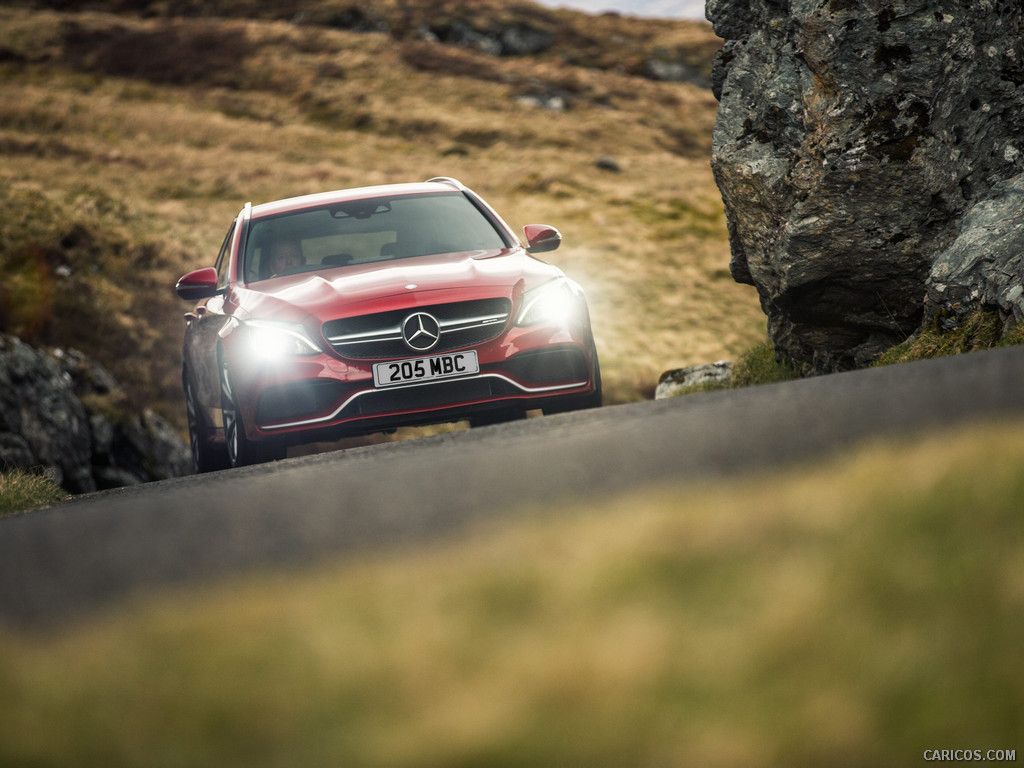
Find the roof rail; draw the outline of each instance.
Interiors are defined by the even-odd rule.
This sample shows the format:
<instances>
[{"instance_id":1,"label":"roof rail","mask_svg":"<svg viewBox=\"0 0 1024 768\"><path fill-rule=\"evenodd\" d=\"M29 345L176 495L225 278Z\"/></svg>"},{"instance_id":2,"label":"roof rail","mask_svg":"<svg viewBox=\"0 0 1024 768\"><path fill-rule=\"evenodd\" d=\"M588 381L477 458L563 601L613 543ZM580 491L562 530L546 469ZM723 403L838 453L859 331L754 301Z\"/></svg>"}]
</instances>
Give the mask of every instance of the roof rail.
<instances>
[{"instance_id":1,"label":"roof rail","mask_svg":"<svg viewBox=\"0 0 1024 768\"><path fill-rule=\"evenodd\" d=\"M455 187L456 189L463 190L467 188L459 181L451 177L446 177L442 176L428 179L426 183L443 183Z\"/></svg>"}]
</instances>

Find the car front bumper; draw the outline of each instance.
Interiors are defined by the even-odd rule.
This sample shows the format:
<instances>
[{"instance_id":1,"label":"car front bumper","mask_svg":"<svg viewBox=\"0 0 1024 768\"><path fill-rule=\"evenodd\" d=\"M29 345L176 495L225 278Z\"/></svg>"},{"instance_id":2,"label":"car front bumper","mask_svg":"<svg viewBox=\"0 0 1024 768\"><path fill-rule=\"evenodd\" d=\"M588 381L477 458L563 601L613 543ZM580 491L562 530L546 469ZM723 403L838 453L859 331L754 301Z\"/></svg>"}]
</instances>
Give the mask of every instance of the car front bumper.
<instances>
[{"instance_id":1,"label":"car front bumper","mask_svg":"<svg viewBox=\"0 0 1024 768\"><path fill-rule=\"evenodd\" d=\"M543 409L567 398L584 397L597 389L597 357L589 328L554 327L510 330L493 341L476 347L480 372L465 376L377 387L372 374L374 361L341 359L331 354L269 362L246 359L241 348L228 353L247 436L252 440L278 440L288 443L366 434L406 426L456 421L492 411Z\"/></svg>"}]
</instances>

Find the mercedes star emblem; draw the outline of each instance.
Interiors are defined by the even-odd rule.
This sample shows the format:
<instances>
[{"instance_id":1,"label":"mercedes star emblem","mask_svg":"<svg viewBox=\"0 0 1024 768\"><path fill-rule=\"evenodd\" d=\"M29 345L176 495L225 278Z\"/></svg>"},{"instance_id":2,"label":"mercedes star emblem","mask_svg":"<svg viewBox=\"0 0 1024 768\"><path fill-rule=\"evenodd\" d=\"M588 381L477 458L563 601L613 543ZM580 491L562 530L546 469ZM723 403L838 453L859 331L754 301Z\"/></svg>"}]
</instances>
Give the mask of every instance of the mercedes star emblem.
<instances>
[{"instance_id":1,"label":"mercedes star emblem","mask_svg":"<svg viewBox=\"0 0 1024 768\"><path fill-rule=\"evenodd\" d=\"M407 346L416 351L426 351L432 348L438 343L440 336L440 325L436 318L426 313L421 312L410 315L402 324L402 336Z\"/></svg>"}]
</instances>

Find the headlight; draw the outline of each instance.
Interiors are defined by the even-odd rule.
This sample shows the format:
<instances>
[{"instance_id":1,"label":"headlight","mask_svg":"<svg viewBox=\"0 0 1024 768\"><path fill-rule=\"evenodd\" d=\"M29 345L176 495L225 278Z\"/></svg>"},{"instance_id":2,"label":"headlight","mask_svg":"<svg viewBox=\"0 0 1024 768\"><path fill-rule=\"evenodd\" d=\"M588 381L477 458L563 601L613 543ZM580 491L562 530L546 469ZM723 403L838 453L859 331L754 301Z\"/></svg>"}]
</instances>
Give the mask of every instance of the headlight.
<instances>
[{"instance_id":1,"label":"headlight","mask_svg":"<svg viewBox=\"0 0 1024 768\"><path fill-rule=\"evenodd\" d=\"M570 280L561 276L523 294L522 308L517 316L516 325L524 326L542 323L555 324L565 323L578 315L581 299Z\"/></svg>"},{"instance_id":2,"label":"headlight","mask_svg":"<svg viewBox=\"0 0 1024 768\"><path fill-rule=\"evenodd\" d=\"M322 349L307 333L301 324L256 320L244 322L250 353L257 357L265 359L277 359L294 356L308 356L322 353Z\"/></svg>"}]
</instances>

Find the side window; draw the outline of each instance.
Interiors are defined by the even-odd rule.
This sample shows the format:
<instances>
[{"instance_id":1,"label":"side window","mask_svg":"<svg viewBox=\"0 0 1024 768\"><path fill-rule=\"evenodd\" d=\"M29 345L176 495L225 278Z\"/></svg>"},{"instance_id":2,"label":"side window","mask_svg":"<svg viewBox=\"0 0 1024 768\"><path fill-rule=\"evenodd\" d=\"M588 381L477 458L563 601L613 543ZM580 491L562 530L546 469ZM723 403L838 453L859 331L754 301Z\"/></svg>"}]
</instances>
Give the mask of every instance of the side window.
<instances>
[{"instance_id":1,"label":"side window","mask_svg":"<svg viewBox=\"0 0 1024 768\"><path fill-rule=\"evenodd\" d=\"M233 236L237 223L237 219L230 227L221 247L215 266L218 276L218 286L222 288L227 284L228 268L230 260L230 249Z\"/></svg>"}]
</instances>

